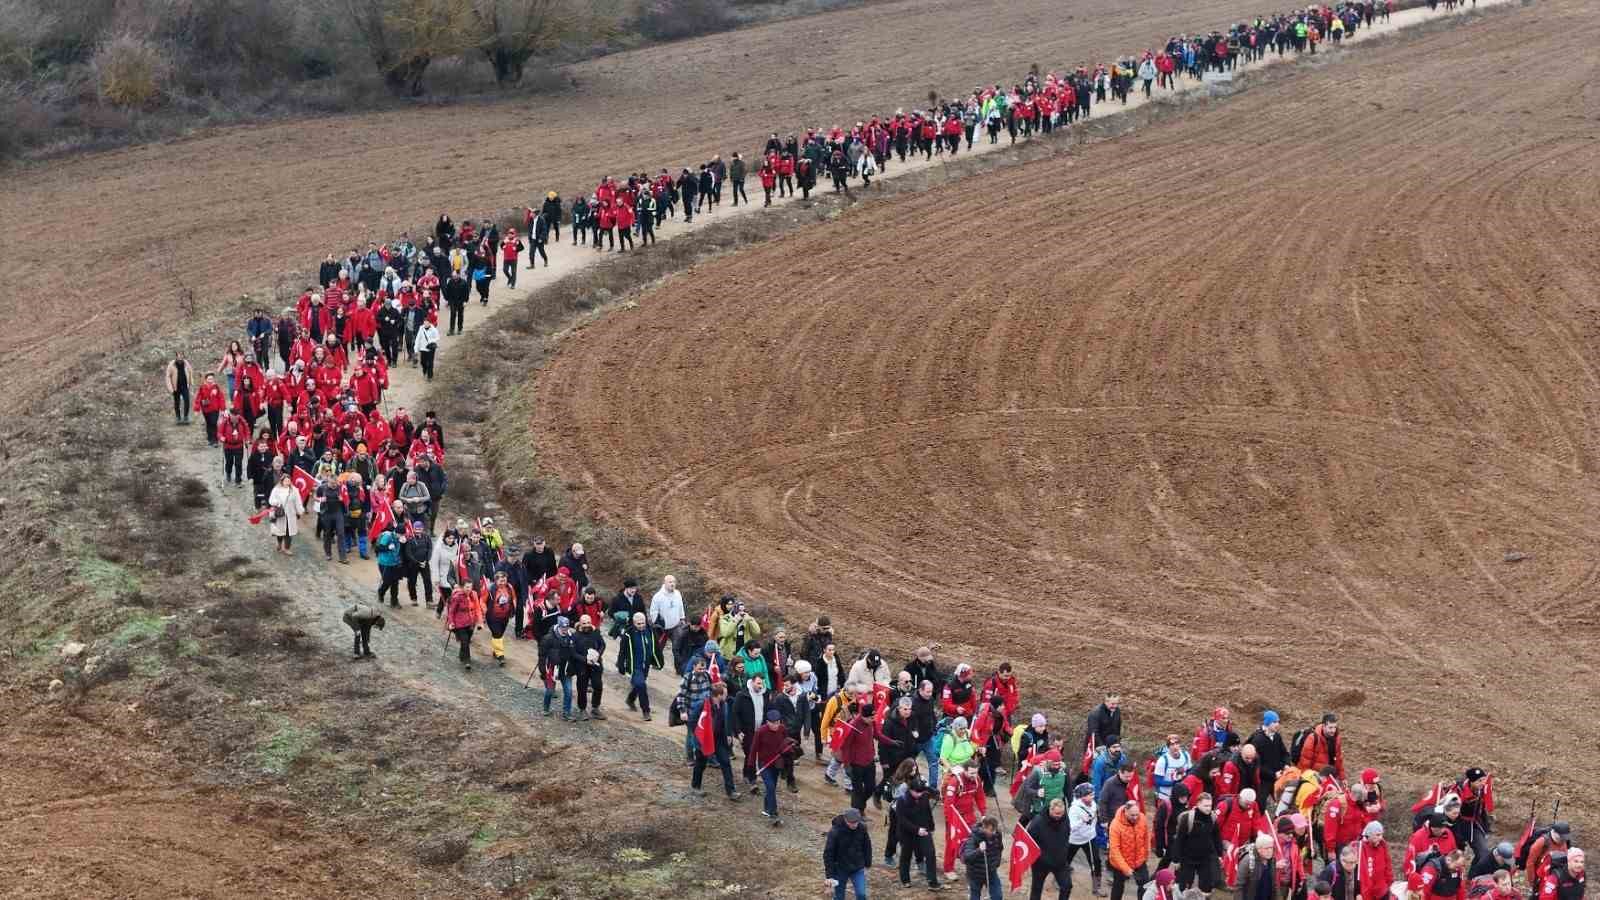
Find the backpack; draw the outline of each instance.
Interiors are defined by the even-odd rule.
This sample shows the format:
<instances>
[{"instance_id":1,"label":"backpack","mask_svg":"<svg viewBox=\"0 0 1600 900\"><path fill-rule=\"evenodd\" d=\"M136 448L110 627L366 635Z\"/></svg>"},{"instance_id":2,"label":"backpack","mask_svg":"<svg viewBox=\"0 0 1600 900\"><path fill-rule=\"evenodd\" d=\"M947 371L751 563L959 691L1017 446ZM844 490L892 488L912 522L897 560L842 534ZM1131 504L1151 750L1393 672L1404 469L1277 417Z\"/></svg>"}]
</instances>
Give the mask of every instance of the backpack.
<instances>
[{"instance_id":1,"label":"backpack","mask_svg":"<svg viewBox=\"0 0 1600 900\"><path fill-rule=\"evenodd\" d=\"M1517 848L1515 855L1515 862L1518 870L1525 870L1532 847L1539 839L1548 835L1550 831L1549 827L1533 829L1526 838Z\"/></svg>"},{"instance_id":2,"label":"backpack","mask_svg":"<svg viewBox=\"0 0 1600 900\"><path fill-rule=\"evenodd\" d=\"M1293 737L1290 746L1290 759L1293 763L1297 764L1306 743L1314 733L1314 727L1302 729L1296 732Z\"/></svg>"}]
</instances>

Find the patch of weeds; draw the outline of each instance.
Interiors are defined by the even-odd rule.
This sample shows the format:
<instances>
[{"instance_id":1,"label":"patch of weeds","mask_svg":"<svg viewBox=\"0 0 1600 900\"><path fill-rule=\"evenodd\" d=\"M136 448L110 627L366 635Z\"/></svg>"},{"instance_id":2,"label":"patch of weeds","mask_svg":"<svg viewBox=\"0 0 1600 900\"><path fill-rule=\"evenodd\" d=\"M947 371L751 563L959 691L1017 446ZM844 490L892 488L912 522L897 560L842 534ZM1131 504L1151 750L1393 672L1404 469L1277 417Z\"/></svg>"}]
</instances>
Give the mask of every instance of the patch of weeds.
<instances>
[{"instance_id":1,"label":"patch of weeds","mask_svg":"<svg viewBox=\"0 0 1600 900\"><path fill-rule=\"evenodd\" d=\"M314 736L311 732L293 725L286 725L273 733L256 750L256 761L264 771L276 775L285 775L292 765L310 748L314 740Z\"/></svg>"},{"instance_id":2,"label":"patch of weeds","mask_svg":"<svg viewBox=\"0 0 1600 900\"><path fill-rule=\"evenodd\" d=\"M159 615L141 611L136 613L114 632L111 638L112 647L122 647L142 643L162 636L166 630L166 623Z\"/></svg>"},{"instance_id":3,"label":"patch of weeds","mask_svg":"<svg viewBox=\"0 0 1600 900\"><path fill-rule=\"evenodd\" d=\"M140 591L140 580L127 567L97 556L90 555L79 559L76 576L102 600L117 600L120 596Z\"/></svg>"},{"instance_id":4,"label":"patch of weeds","mask_svg":"<svg viewBox=\"0 0 1600 900\"><path fill-rule=\"evenodd\" d=\"M473 834L470 841L470 849L474 852L479 852L499 839L498 830L492 825L486 824L480 826Z\"/></svg>"}]
</instances>

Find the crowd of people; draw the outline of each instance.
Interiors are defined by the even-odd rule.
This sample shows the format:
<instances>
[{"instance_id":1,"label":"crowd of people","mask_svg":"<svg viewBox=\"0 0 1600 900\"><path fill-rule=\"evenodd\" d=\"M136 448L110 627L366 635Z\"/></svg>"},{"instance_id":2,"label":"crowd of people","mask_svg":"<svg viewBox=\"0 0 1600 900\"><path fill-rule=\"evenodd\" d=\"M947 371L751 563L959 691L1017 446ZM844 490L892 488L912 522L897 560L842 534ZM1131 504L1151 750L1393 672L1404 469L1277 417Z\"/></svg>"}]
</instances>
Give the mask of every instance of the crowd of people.
<instances>
[{"instance_id":1,"label":"crowd of people","mask_svg":"<svg viewBox=\"0 0 1600 900\"><path fill-rule=\"evenodd\" d=\"M914 870L932 891L964 873L971 897L1000 897L1002 867L1037 900L1051 877L1065 899L1078 856L1089 868L1094 895L1162 900L1228 886L1245 900L1380 900L1401 884L1409 900L1512 900L1511 874L1522 873L1539 900L1577 900L1583 893L1583 857L1564 822L1493 845L1493 779L1474 767L1420 800L1397 867L1382 822L1390 801L1375 768L1349 774L1338 719L1331 714L1290 736L1272 711L1244 738L1221 707L1188 741L1175 734L1145 754L1123 745L1124 710L1114 693L1088 715L1083 743L1068 747L1042 711L1022 717L1018 678L1005 662L983 677L967 662L945 670L925 646L896 670L874 649L845 656L825 615L793 641L782 627L766 629L738 598L728 596L692 612L671 576L647 593L631 578L605 600L582 544L512 546L490 518L447 517L446 429L436 416L388 404L391 372L405 364L431 380L442 337L461 334L473 295L485 307L498 280L514 288L524 251L535 267L570 227L572 244L620 253L649 246L664 223L752 202L745 181L756 178L764 202L814 192L821 178L841 193L919 155L926 159L1071 126L1100 103L1120 102L1273 53L1308 52L1390 16L1389 0L1367 0L1264 17L1201 35L1179 35L1141 54L986 88L921 109L770 138L750 162L740 153L671 171L602 178L594 191L567 204L553 191L504 230L492 215L459 224L444 215L420 244L409 236L324 258L315 284L275 318L258 309L213 367L197 368L179 353L165 371L178 424L200 413L209 446L220 449L225 483L251 484L254 516L288 557L307 516L327 563L376 558L376 595L346 609L356 659L372 658L371 631L385 627L384 606L398 607L401 581L412 606L430 606L470 671L475 634L487 629L491 661L504 666L507 638L535 645L543 715L574 721L602 718L607 666L627 681L626 707L651 720L650 675L671 668L670 723L682 726L691 790L701 794L706 770L717 769L725 796L763 795L762 814L778 825L779 790L799 791L795 770L810 753L826 784L849 793L849 808L833 820L822 857L833 896L865 895L865 872L874 863L867 809L885 811L883 859L910 886Z\"/></svg>"}]
</instances>

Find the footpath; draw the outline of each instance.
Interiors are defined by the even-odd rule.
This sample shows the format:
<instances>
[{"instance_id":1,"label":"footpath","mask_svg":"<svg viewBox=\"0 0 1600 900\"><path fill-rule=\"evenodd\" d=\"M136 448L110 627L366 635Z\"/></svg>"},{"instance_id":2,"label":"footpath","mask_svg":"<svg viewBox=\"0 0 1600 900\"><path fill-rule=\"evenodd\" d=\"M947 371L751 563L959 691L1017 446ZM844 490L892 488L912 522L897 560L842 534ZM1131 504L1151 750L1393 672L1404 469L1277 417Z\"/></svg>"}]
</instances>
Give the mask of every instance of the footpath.
<instances>
[{"instance_id":1,"label":"footpath","mask_svg":"<svg viewBox=\"0 0 1600 900\"><path fill-rule=\"evenodd\" d=\"M668 671L651 674L652 722L645 722L622 705L628 682L611 667L615 642L608 642L604 709L610 718L602 722L568 723L539 717L542 687L523 688L535 669L536 650L532 643L506 638L507 665L495 667L483 631L473 641L474 671L463 673L455 659L456 647L445 645L443 627L428 605L412 607L402 584L400 609L385 610L389 628L373 636L378 661L349 663L356 672L375 664L419 692L456 703L477 701L539 729L558 730L558 740L614 744L620 740L637 746L640 732L661 738L653 757L681 762L685 729L667 727L667 710L679 680ZM314 517L306 516L291 558L276 554L264 526L249 526L251 491L222 483L220 452L205 445L202 431L193 430L174 453L181 473L202 479L219 499L212 512L212 526L219 530L219 554L240 554L281 576L309 627L347 655L351 636L339 615L355 599L372 600L379 578L375 563L352 556L351 565L325 564L314 534ZM549 244L550 265L531 269L523 262L515 290L505 287L503 274L493 287L489 306L470 301L465 318L468 335L483 326L493 313L607 258L610 254L572 245L569 230L563 229L564 242ZM848 802L848 794L821 781L822 767L808 758L797 765L798 795L780 790L781 815L790 822L797 847L810 847L820 856L820 839L813 839ZM734 207L725 201L714 213L698 214L692 224L671 218L656 234L661 242L679 239L734 217L762 215L760 184L752 177L754 203ZM402 362L390 371L387 408L405 407L420 421L427 384L419 370ZM1343 44L1357 44L1429 21L1463 15L1476 9L1470 6L1451 11L1421 7L1395 12L1389 22L1362 28ZM1136 86L1126 105L1112 101L1094 104L1090 123L1134 111L1167 95L1209 90L1209 83L1180 79L1177 91L1156 91L1155 100L1146 100ZM662 791L685 803L703 802L721 814L726 810L714 768L706 773L706 801L687 795L689 773L685 767L681 781L659 786ZM476 462L476 440L464 437L460 425L446 421L446 471ZM873 179L891 180L945 165L953 159L949 155L890 163L889 170ZM972 150L963 149L954 160L1012 149L1006 133L992 146L980 130ZM448 500L438 526L457 517L500 513L490 500L478 510L457 509ZM1239 67L1244 72L1305 59L1292 53ZM435 366L450 367L459 336L442 341ZM1007 836L1014 818L1003 789L997 805ZM1080 125L1059 128L1053 136L1036 135L1029 140L1069 140ZM760 798L747 797L742 811L756 821ZM851 190L861 201L871 201L874 190L853 184ZM797 196L773 199L773 207L803 202ZM882 827L874 824L875 848L882 852ZM1505 5L1513 0L1480 0L1483 7ZM1076 875L1081 890L1089 889L1086 871ZM879 868L873 880L883 887L889 878ZM308 263L325 250L306 248ZM640 588L647 598L658 585L646 584ZM601 590L601 600L608 602L615 590ZM942 834L934 840L943 863ZM819 179L819 195L832 189Z\"/></svg>"}]
</instances>

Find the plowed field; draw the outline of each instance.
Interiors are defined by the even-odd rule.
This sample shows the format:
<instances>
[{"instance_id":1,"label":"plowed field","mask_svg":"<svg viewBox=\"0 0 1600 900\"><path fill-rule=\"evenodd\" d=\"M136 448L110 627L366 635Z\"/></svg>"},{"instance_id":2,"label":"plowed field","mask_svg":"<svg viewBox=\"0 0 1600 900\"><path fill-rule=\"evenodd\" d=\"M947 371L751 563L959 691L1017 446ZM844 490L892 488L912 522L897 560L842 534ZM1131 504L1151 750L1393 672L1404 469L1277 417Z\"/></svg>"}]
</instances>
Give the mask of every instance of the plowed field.
<instances>
[{"instance_id":1,"label":"plowed field","mask_svg":"<svg viewBox=\"0 0 1600 900\"><path fill-rule=\"evenodd\" d=\"M565 71L578 86L560 94L506 102L320 119L207 133L192 139L10 170L0 180L0 219L29 235L48 236L49 248L25 249L22 239L0 261L0 279L16 287L0 303L8 327L0 335L0 353L10 388L0 409L14 408L56 384L75 360L127 340L155 340L179 314L158 247L171 243L178 271L209 312L267 286L283 271L311 269L323 255L430 222L445 210L459 219L523 204L549 190L591 189L600 175L698 163L718 152L754 151L771 131L827 126L922 103L933 88L949 94L999 79L1015 80L1035 62L1046 69L1074 65L1157 44L1171 34L1213 27L1266 10L1237 0L1203 0L1190 4L1137 0L1110 5L1084 0L903 0L600 58Z\"/></svg>"},{"instance_id":2,"label":"plowed field","mask_svg":"<svg viewBox=\"0 0 1600 900\"><path fill-rule=\"evenodd\" d=\"M798 620L827 610L854 643L871 633L897 653L931 638L946 643L945 660L1014 658L1030 692L1056 710L1084 708L1102 687L1120 687L1140 733L1197 724L1213 703L1283 710L1296 726L1329 707L1348 713L1352 758L1428 779L1477 761L1525 781L1596 740L1600 505L1595 426L1600 413L1600 226L1600 90L1578 60L1600 40L1600 25L1574 0L1558 0L1362 50L1335 64L1267 74L1241 96L1112 142L880 204L688 273L571 338L537 382L545 411L535 431L545 459L606 517L649 532L675 553Z\"/></svg>"}]
</instances>

